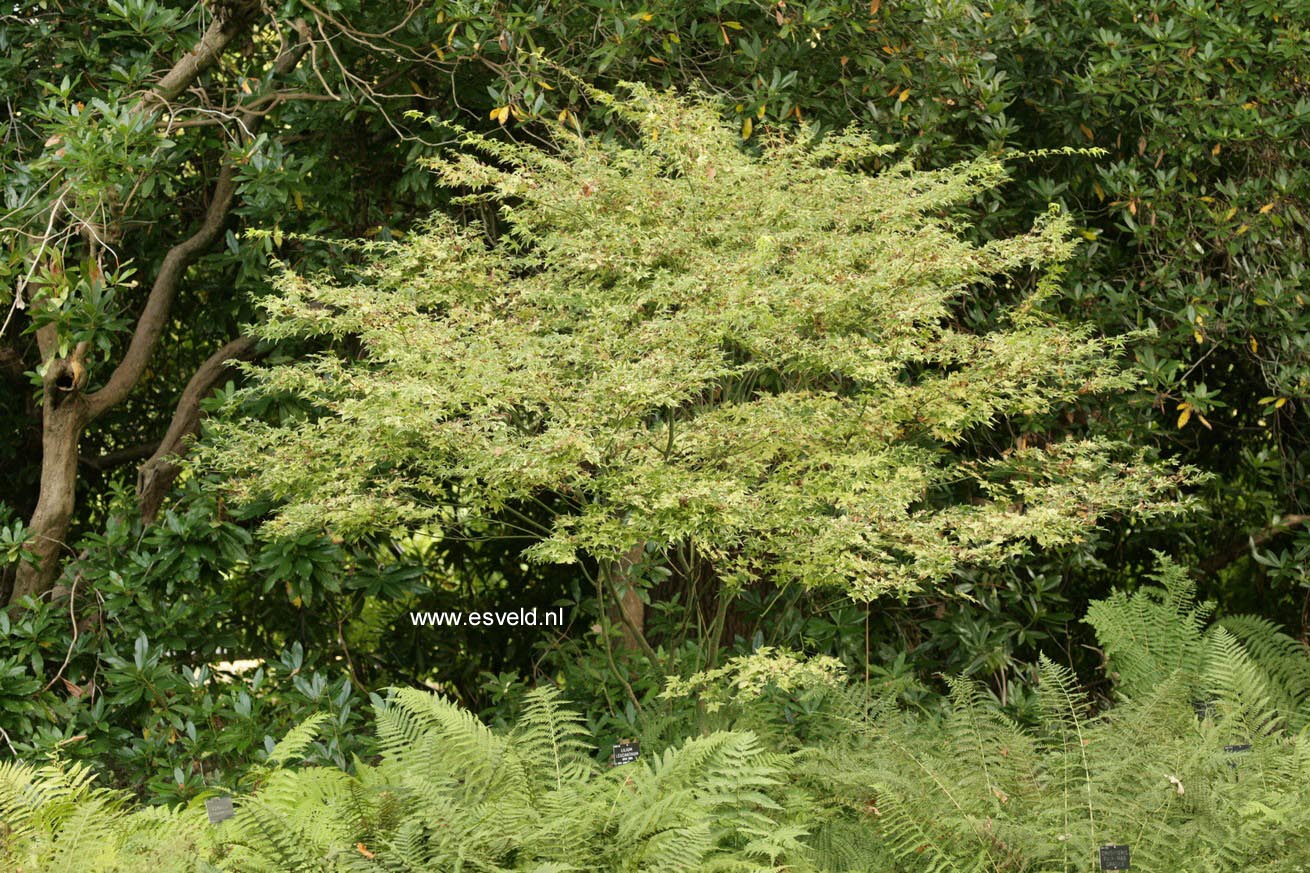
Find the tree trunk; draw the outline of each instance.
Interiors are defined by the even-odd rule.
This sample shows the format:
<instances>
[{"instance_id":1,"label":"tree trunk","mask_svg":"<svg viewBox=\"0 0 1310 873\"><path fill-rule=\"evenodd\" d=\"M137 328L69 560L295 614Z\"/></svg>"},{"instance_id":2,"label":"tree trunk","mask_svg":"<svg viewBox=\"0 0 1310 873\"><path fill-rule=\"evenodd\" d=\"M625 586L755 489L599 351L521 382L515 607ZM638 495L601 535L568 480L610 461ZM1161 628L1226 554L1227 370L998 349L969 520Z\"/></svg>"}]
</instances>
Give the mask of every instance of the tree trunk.
<instances>
[{"instance_id":1,"label":"tree trunk","mask_svg":"<svg viewBox=\"0 0 1310 873\"><path fill-rule=\"evenodd\" d=\"M633 566L641 561L644 555L644 544L635 547L623 558L613 563L608 571L611 593L616 598L616 607L611 609L611 620L617 620L622 634L622 647L629 652L647 648L644 633L645 605L639 594L637 585L629 578Z\"/></svg>"},{"instance_id":2,"label":"tree trunk","mask_svg":"<svg viewBox=\"0 0 1310 873\"><path fill-rule=\"evenodd\" d=\"M172 303L188 268L220 237L236 192L236 166L227 162L221 169L199 229L165 253L125 352L101 388L85 394L87 343L83 342L66 357L59 358L57 328L52 322L38 330L37 340L46 369L44 380L42 471L38 501L28 526L31 537L29 548L36 564L23 563L16 572L7 604L14 605L24 596L39 596L52 589L60 571L59 555L74 511L80 437L87 424L123 401L139 381L168 322ZM216 63L237 36L247 30L260 5L254 0L234 0L223 5L197 44L144 95L133 111L145 116L159 111ZM309 49L309 26L299 18L292 27L300 36L298 43L285 42L270 71L276 80L291 71ZM241 110L238 117L248 138L254 136L264 116L256 111ZM238 340L223 349L245 354L247 340ZM202 369L212 379L214 368L227 365L211 358ZM61 199L53 205L49 223L52 228L63 207ZM176 422L169 435L179 432L187 422ZM193 379L192 394L206 387ZM147 495L155 501L157 487ZM182 399L184 408L190 399L190 393ZM31 303L35 307L43 304L38 298Z\"/></svg>"},{"instance_id":3,"label":"tree trunk","mask_svg":"<svg viewBox=\"0 0 1310 873\"><path fill-rule=\"evenodd\" d=\"M71 385L61 385L69 368L67 360L52 360L46 373L42 417L42 463L39 498L29 524L31 543L29 548L36 563L23 562L18 566L9 603L16 603L26 596L39 596L52 588L59 572L59 558L74 510L80 436L88 420L87 407L74 377Z\"/></svg>"}]
</instances>

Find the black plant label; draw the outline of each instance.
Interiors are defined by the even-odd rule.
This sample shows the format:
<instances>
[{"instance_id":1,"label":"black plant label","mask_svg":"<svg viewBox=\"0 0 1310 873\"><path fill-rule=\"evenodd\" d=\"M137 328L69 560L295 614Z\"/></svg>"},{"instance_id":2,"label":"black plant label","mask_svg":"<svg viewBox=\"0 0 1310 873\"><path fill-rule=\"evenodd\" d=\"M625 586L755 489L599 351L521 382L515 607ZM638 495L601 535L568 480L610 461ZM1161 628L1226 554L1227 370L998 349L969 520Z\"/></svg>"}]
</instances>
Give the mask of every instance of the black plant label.
<instances>
[{"instance_id":1,"label":"black plant label","mask_svg":"<svg viewBox=\"0 0 1310 873\"><path fill-rule=\"evenodd\" d=\"M640 743L634 740L622 739L612 747L611 766L616 766L633 763L640 757Z\"/></svg>"},{"instance_id":2,"label":"black plant label","mask_svg":"<svg viewBox=\"0 0 1310 873\"><path fill-rule=\"evenodd\" d=\"M1107 845L1099 847L1101 870L1130 870L1130 848L1125 845Z\"/></svg>"}]
</instances>

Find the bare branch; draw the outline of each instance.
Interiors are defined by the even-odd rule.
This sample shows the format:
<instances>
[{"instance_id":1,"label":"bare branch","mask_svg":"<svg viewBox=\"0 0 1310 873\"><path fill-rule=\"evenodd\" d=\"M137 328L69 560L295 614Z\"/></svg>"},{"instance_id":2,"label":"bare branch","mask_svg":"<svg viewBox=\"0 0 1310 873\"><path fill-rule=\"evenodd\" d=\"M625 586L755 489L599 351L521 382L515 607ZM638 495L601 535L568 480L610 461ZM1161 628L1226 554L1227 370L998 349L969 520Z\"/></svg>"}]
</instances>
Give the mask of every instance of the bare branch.
<instances>
[{"instance_id":1,"label":"bare branch","mask_svg":"<svg viewBox=\"0 0 1310 873\"><path fill-rule=\"evenodd\" d=\"M138 381L166 323L177 288L186 270L220 235L235 193L235 167L228 163L221 171L201 227L187 239L169 249L158 272L126 352L103 387L87 397L89 418L93 419L123 400Z\"/></svg>"},{"instance_id":2,"label":"bare branch","mask_svg":"<svg viewBox=\"0 0 1310 873\"><path fill-rule=\"evenodd\" d=\"M180 467L171 459L185 453L187 439L198 433L200 418L200 403L208 395L234 362L254 357L256 345L255 338L242 336L230 341L215 352L201 365L189 381L180 398L167 433L149 459L142 464L139 470L137 492L142 518L147 523L153 520L164 498L177 476Z\"/></svg>"},{"instance_id":3,"label":"bare branch","mask_svg":"<svg viewBox=\"0 0 1310 873\"><path fill-rule=\"evenodd\" d=\"M195 47L175 63L172 67L143 98L139 106L139 112L148 113L160 110L183 93L199 76L216 63L227 47L245 29L251 18L251 8L239 7L214 18Z\"/></svg>"},{"instance_id":4,"label":"bare branch","mask_svg":"<svg viewBox=\"0 0 1310 873\"><path fill-rule=\"evenodd\" d=\"M1213 575L1251 553L1271 540L1295 528L1310 524L1310 515L1290 514L1278 519L1277 523L1270 525L1232 543L1221 552L1214 554L1199 562L1197 569L1198 575Z\"/></svg>"},{"instance_id":5,"label":"bare branch","mask_svg":"<svg viewBox=\"0 0 1310 873\"><path fill-rule=\"evenodd\" d=\"M94 457L79 457L80 464L98 472L102 472L125 463L137 461L148 458L155 452L162 442L157 440L148 443L119 449Z\"/></svg>"}]
</instances>

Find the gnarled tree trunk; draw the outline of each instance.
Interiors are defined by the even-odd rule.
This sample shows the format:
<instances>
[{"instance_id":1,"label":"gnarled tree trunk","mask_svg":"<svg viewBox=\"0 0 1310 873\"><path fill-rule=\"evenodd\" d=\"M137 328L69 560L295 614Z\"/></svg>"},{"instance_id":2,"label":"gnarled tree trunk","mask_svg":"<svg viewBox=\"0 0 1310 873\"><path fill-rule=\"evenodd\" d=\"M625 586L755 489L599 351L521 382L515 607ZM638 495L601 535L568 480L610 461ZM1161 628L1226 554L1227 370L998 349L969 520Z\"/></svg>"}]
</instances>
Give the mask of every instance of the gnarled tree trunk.
<instances>
[{"instance_id":1,"label":"gnarled tree trunk","mask_svg":"<svg viewBox=\"0 0 1310 873\"><path fill-rule=\"evenodd\" d=\"M26 596L38 596L53 587L58 571L60 554L74 509L80 437L89 419L87 404L77 384L77 368L67 359L50 359L44 379L42 421L42 463L39 498L29 523L33 563L19 565L9 602L16 603Z\"/></svg>"},{"instance_id":2,"label":"gnarled tree trunk","mask_svg":"<svg viewBox=\"0 0 1310 873\"><path fill-rule=\"evenodd\" d=\"M53 588L60 571L60 557L75 508L79 444L86 425L124 400L139 381L167 323L174 297L187 269L220 237L235 195L235 170L229 163L221 170L199 229L167 251L123 357L100 389L86 394L86 343L64 357L59 357L56 330L52 324L42 328L37 337L45 367L42 418L42 467L38 501L29 524L33 563L23 563L17 569L8 602L12 606L26 596L41 596ZM159 112L216 62L232 42L247 29L257 4L242 0L219 5L218 14L196 45L141 100L135 111L146 114ZM231 358L248 353L248 340L240 339L226 345L204 365L189 386L169 434L175 452L188 426L188 410L194 392L209 383L227 362L215 359L226 352ZM272 67L275 78L290 72L308 49L308 29L303 21L295 23L301 41L286 46ZM262 114L241 112L242 129L252 136L260 124ZM157 486L144 493L156 509L162 496ZM59 218L59 202L52 206L51 225ZM162 456L147 463L166 463Z\"/></svg>"}]
</instances>

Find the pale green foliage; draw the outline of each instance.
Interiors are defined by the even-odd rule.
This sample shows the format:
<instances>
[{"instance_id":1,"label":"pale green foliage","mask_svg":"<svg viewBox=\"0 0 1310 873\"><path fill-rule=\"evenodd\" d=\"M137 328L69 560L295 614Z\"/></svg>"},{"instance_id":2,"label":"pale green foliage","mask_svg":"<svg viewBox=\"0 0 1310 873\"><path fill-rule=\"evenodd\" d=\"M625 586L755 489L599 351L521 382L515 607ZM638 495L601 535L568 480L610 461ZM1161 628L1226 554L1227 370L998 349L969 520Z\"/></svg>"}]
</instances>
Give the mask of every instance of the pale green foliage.
<instances>
[{"instance_id":1,"label":"pale green foliage","mask_svg":"<svg viewBox=\"0 0 1310 873\"><path fill-rule=\"evenodd\" d=\"M1157 574L1151 577L1160 584L1130 593L1118 592L1090 606L1087 619L1095 628L1120 694L1131 699L1156 687L1162 676L1171 675L1190 694L1200 710L1222 708L1229 719L1244 718L1247 732L1264 730L1279 725L1297 731L1310 722L1310 656L1305 647L1265 619L1252 616L1227 617L1206 629L1211 604L1195 604L1195 584L1184 569L1162 558Z\"/></svg>"},{"instance_id":2,"label":"pale green foliage","mask_svg":"<svg viewBox=\"0 0 1310 873\"><path fill-rule=\"evenodd\" d=\"M1023 729L999 713L972 682L954 680L951 712L941 723L903 712L884 700L846 717L798 774L814 782L814 795L843 798L847 811L813 823L814 843L829 858L844 858L842 869L964 871L1027 870L1093 871L1099 845L1119 842L1131 846L1134 871L1292 870L1310 861L1310 736L1289 731L1274 701L1296 696L1223 626L1204 629L1187 577L1166 564L1159 575L1164 587L1115 596L1093 606L1094 623L1112 666L1131 685L1131 698L1095 716L1066 668L1045 660L1041 666L1041 725ZM1211 705L1196 711L1193 694L1207 694ZM1282 659L1294 656L1281 645L1266 642ZM1301 650L1302 672L1310 662Z\"/></svg>"},{"instance_id":3,"label":"pale green foliage","mask_svg":"<svg viewBox=\"0 0 1310 873\"><path fill-rule=\"evenodd\" d=\"M661 695L664 699L693 697L704 704L707 711L716 712L729 702L749 703L760 698L768 688L795 695L844 687L848 678L841 660L828 656L804 657L792 652L775 650L768 646L762 646L750 654L732 658L722 667L699 672L685 678L675 676L668 679Z\"/></svg>"},{"instance_id":4,"label":"pale green foliage","mask_svg":"<svg viewBox=\"0 0 1310 873\"><path fill-rule=\"evenodd\" d=\"M124 794L95 787L93 774L83 765L33 767L19 762L0 762L0 869L40 873L48 871L82 871L89 873L130 873L147 870L163 873L203 870L196 862L212 846L202 808L175 812L155 807L127 814Z\"/></svg>"},{"instance_id":5,"label":"pale green foliage","mask_svg":"<svg viewBox=\"0 0 1310 873\"><path fill-rule=\"evenodd\" d=\"M1157 573L1151 578L1159 584L1133 592L1117 591L1104 600L1091 603L1085 620L1095 628L1119 694L1131 697L1158 684L1160 677L1180 672L1189 686L1195 687L1199 677L1204 649L1202 636L1213 607L1209 603L1198 604L1194 602L1195 586L1184 568L1162 559Z\"/></svg>"},{"instance_id":6,"label":"pale green foliage","mask_svg":"<svg viewBox=\"0 0 1310 873\"><path fill-rule=\"evenodd\" d=\"M873 176L860 167L888 150L854 131L819 142L773 139L753 158L709 108L635 89L635 98L611 103L637 130L637 146L621 148L559 132L556 153L468 137L494 164L464 154L434 166L446 184L500 206L502 238L489 245L485 229L438 218L400 244L370 246L378 261L354 283L283 275L261 331L265 337L357 338L361 354L258 370L263 390L293 392L316 401L322 417L280 427L245 421L225 429L209 459L234 476L237 494L275 497L279 530L330 525L342 531L482 518L547 497L555 511L550 529L528 528L529 555L540 560L616 559L640 544L690 544L731 584L766 576L782 583L844 584L864 598L941 579L962 563L997 562L1028 548L1076 541L1103 513L1171 511L1173 487L1187 475L1164 473L1124 447L1093 440L987 450L979 437L1009 425L1018 433L1037 416L1131 382L1115 361L1121 344L1044 316L1037 306L1072 247L1062 215L1043 215L1027 235L977 246L963 240L955 217L975 196L1004 182L1005 166L990 158L936 172L917 172L904 162ZM997 318L1009 327L980 335L957 329L952 313L976 288L1000 282L1023 288L1035 274L1037 291Z\"/></svg>"},{"instance_id":7,"label":"pale green foliage","mask_svg":"<svg viewBox=\"0 0 1310 873\"><path fill-rule=\"evenodd\" d=\"M322 767L273 770L255 794L237 800L237 817L213 829L198 810L122 812L108 794L91 790L84 770L34 772L20 765L0 768L0 813L13 829L0 845L0 866L17 860L27 870L141 870L127 853L149 835L174 854L160 869L286 873L290 871L594 871L773 870L789 856L805 859L804 828L783 822L782 789L789 761L762 749L756 737L746 732L716 732L610 770L596 763L582 737L581 716L561 707L553 689L532 691L517 727L506 735L493 732L467 712L434 694L402 689L377 715L382 759L375 767L357 763L355 775ZM55 863L72 852L103 865Z\"/></svg>"}]
</instances>

